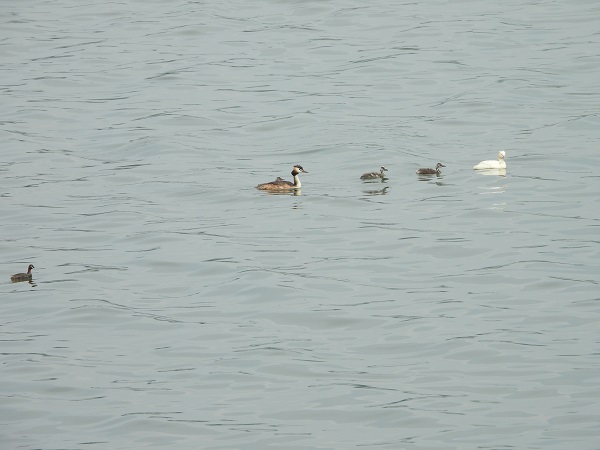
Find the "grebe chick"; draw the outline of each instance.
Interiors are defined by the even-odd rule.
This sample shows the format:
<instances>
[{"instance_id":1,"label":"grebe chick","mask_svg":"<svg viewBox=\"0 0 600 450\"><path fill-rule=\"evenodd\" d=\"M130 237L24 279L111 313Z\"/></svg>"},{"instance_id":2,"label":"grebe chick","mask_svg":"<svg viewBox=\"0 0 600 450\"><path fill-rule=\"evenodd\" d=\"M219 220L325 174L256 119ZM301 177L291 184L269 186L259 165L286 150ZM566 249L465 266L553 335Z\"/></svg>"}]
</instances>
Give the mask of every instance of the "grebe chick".
<instances>
[{"instance_id":1,"label":"grebe chick","mask_svg":"<svg viewBox=\"0 0 600 450\"><path fill-rule=\"evenodd\" d=\"M282 190L301 189L301 183L299 177L299 173L309 173L305 171L301 165L297 164L296 166L295 164L291 173L295 182L284 181L280 176L274 181L266 183L260 184L256 187L260 190Z\"/></svg>"},{"instance_id":2,"label":"grebe chick","mask_svg":"<svg viewBox=\"0 0 600 450\"><path fill-rule=\"evenodd\" d=\"M372 172L363 174L360 178L360 179L364 180L377 179L379 178L384 179L385 177L384 172L389 170L385 167L381 165L380 172Z\"/></svg>"},{"instance_id":3,"label":"grebe chick","mask_svg":"<svg viewBox=\"0 0 600 450\"><path fill-rule=\"evenodd\" d=\"M498 160L489 160L483 161L473 167L474 170L491 169L506 169L505 155L506 157L505 151L501 150L503 151L499 151Z\"/></svg>"},{"instance_id":4,"label":"grebe chick","mask_svg":"<svg viewBox=\"0 0 600 450\"><path fill-rule=\"evenodd\" d=\"M27 273L18 273L11 276L11 281L15 282L26 281L32 280L32 269L35 267L31 264L29 264Z\"/></svg>"},{"instance_id":5,"label":"grebe chick","mask_svg":"<svg viewBox=\"0 0 600 450\"><path fill-rule=\"evenodd\" d=\"M438 175L441 174L441 167L447 167L441 163L437 163L436 167L435 169L429 168L421 168L416 171L417 174L421 174L425 175L436 174Z\"/></svg>"}]
</instances>

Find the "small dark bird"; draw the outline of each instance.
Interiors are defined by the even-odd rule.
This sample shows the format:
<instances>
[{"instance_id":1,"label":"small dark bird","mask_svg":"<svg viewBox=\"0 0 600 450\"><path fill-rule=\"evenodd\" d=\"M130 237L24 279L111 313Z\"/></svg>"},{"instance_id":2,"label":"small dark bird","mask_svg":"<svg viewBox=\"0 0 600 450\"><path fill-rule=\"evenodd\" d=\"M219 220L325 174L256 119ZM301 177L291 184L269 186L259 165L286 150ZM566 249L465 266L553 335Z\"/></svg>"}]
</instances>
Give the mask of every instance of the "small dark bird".
<instances>
[{"instance_id":1,"label":"small dark bird","mask_svg":"<svg viewBox=\"0 0 600 450\"><path fill-rule=\"evenodd\" d=\"M429 168L421 168L416 171L417 174L427 175L434 174L438 174L438 176L441 172L440 168L442 167L446 167L446 166L438 162L435 169Z\"/></svg>"},{"instance_id":2,"label":"small dark bird","mask_svg":"<svg viewBox=\"0 0 600 450\"><path fill-rule=\"evenodd\" d=\"M364 180L379 179L377 178L384 179L385 177L384 172L389 170L386 167L382 166L381 167L379 172L374 172L364 173L360 178L360 179Z\"/></svg>"},{"instance_id":3,"label":"small dark bird","mask_svg":"<svg viewBox=\"0 0 600 450\"><path fill-rule=\"evenodd\" d=\"M16 282L24 281L28 281L32 280L32 269L35 267L31 264L29 264L27 273L18 273L11 276L11 281Z\"/></svg>"}]
</instances>

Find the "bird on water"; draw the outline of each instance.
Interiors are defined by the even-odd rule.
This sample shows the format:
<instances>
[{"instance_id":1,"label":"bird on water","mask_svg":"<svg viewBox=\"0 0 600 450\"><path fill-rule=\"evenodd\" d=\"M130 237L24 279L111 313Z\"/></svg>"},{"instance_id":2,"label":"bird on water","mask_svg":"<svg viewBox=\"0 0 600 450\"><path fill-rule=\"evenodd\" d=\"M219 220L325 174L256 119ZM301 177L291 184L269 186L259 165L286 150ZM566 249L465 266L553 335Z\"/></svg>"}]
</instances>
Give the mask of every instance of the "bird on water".
<instances>
[{"instance_id":1,"label":"bird on water","mask_svg":"<svg viewBox=\"0 0 600 450\"><path fill-rule=\"evenodd\" d=\"M298 164L295 164L291 173L293 177L294 182L287 181L278 176L276 180L267 183L259 184L256 188L260 190L268 190L277 191L284 190L301 189L301 183L299 177L299 173L309 173L304 170L302 166Z\"/></svg>"},{"instance_id":2,"label":"bird on water","mask_svg":"<svg viewBox=\"0 0 600 450\"><path fill-rule=\"evenodd\" d=\"M498 156L498 160L486 160L481 162L473 167L474 170L495 169L506 169L506 165L505 158L506 154L504 150L500 150Z\"/></svg>"},{"instance_id":3,"label":"bird on water","mask_svg":"<svg viewBox=\"0 0 600 450\"><path fill-rule=\"evenodd\" d=\"M363 180L379 179L383 179L386 177L385 176L384 172L389 170L386 167L382 166L381 167L379 172L373 172L365 173L359 178Z\"/></svg>"},{"instance_id":4,"label":"bird on water","mask_svg":"<svg viewBox=\"0 0 600 450\"><path fill-rule=\"evenodd\" d=\"M428 175L433 174L437 174L437 175L441 174L441 167L447 167L441 163L437 163L436 167L435 169L429 168L421 168L416 171L417 174Z\"/></svg>"},{"instance_id":5,"label":"bird on water","mask_svg":"<svg viewBox=\"0 0 600 450\"><path fill-rule=\"evenodd\" d=\"M18 273L11 276L11 281L15 282L32 280L32 269L35 267L31 264L29 264L28 268L27 273Z\"/></svg>"}]
</instances>

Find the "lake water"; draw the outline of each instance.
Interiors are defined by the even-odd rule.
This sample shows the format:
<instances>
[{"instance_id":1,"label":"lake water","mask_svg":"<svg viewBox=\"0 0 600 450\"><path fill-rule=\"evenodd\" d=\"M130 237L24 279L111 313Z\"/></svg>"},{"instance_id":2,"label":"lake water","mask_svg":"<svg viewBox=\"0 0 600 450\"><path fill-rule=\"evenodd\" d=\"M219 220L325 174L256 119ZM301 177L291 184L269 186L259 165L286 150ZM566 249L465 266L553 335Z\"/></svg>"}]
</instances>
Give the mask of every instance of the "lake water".
<instances>
[{"instance_id":1,"label":"lake water","mask_svg":"<svg viewBox=\"0 0 600 450\"><path fill-rule=\"evenodd\" d=\"M7 449L534 449L600 449L600 195L600 32L600 3L590 0L554 1L360 2L350 1L36 1L4 0L0 9L1 284L0 447ZM301 192L276 196L254 188L279 176L289 180L295 163L304 166ZM471 167L482 160L495 158L501 148L507 151L507 173L478 173ZM33 283L11 283L10 274L24 271L29 263L35 264ZM363 183L361 173L387 167L388 180ZM418 177L416 168L446 164L440 177Z\"/></svg>"}]
</instances>

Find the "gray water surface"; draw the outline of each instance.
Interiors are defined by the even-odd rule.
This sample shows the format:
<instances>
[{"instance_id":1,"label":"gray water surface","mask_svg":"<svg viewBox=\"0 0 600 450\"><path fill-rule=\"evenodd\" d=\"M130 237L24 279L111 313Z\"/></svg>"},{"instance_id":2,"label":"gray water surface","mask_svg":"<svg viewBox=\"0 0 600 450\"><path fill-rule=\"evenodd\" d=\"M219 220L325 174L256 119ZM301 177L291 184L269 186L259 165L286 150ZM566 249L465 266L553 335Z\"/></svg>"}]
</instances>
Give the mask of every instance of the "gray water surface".
<instances>
[{"instance_id":1,"label":"gray water surface","mask_svg":"<svg viewBox=\"0 0 600 450\"><path fill-rule=\"evenodd\" d=\"M8 449L353 449L600 449L599 321L600 129L600 5L594 1L325 2L293 1L6 1L0 7L0 148L1 155L0 286L0 447ZM255 185L289 175L297 162L305 168L300 192L276 195L256 190ZM473 172L472 165L494 157L506 149L507 172ZM35 265L33 283L10 283L10 276L31 264ZM361 173L387 166L387 181L362 182ZM419 177L415 170L445 163L441 176Z\"/></svg>"}]
</instances>

